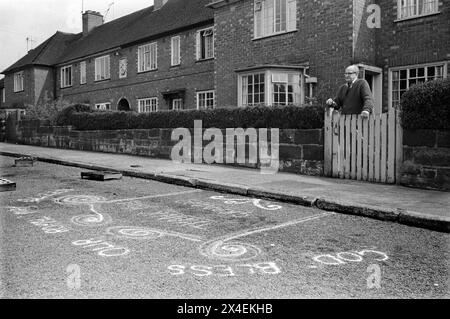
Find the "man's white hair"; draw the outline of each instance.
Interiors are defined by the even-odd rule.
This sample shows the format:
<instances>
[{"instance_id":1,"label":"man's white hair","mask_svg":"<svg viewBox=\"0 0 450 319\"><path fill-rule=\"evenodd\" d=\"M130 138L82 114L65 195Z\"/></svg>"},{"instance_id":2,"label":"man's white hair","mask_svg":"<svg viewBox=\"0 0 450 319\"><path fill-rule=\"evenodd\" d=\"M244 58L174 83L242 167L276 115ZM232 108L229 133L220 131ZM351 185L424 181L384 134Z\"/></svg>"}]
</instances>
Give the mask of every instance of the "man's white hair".
<instances>
[{"instance_id":1,"label":"man's white hair","mask_svg":"<svg viewBox=\"0 0 450 319\"><path fill-rule=\"evenodd\" d=\"M347 67L346 70L351 70L351 71L356 73L358 76L360 69L359 71L359 67L356 65L351 65Z\"/></svg>"}]
</instances>

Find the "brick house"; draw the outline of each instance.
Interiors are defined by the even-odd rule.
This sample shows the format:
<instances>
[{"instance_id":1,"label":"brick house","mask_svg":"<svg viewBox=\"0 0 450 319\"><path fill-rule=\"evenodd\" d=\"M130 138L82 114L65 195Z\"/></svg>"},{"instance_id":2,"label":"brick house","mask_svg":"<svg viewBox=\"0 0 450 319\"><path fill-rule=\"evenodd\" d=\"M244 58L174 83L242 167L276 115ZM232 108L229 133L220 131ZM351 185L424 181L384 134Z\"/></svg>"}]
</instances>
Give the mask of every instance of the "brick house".
<instances>
[{"instance_id":1,"label":"brick house","mask_svg":"<svg viewBox=\"0 0 450 319\"><path fill-rule=\"evenodd\" d=\"M7 96L6 107L19 108L42 103L45 96L54 99L60 98L72 103L89 103L93 108L102 109L132 110L142 112L172 109L182 109L195 105L202 107L214 107L214 78L213 11L206 6L210 0L155 0L155 5L107 23L103 23L103 18L98 12L88 11L83 13L83 33L72 35L59 32L4 71Z\"/></svg>"},{"instance_id":2,"label":"brick house","mask_svg":"<svg viewBox=\"0 0 450 319\"><path fill-rule=\"evenodd\" d=\"M343 81L344 68L350 64L359 64L362 76L367 79L373 90L377 112L397 105L401 94L413 84L447 76L450 59L450 4L441 0L322 0L308 1L286 0L155 0L155 5L104 24L102 15L88 10L83 15L83 32L75 35L59 32L5 71L6 107L34 105L46 98L62 98L71 102L89 103L93 108L128 110L143 112L172 109L212 107L231 107L262 104L272 105L303 104L315 98L323 99L332 96Z\"/></svg>"},{"instance_id":3,"label":"brick house","mask_svg":"<svg viewBox=\"0 0 450 319\"><path fill-rule=\"evenodd\" d=\"M376 111L386 110L390 105L397 105L400 94L415 83L447 76L450 59L450 3L436 0L341 0L325 1L265 0L218 0L208 5L215 10L216 59L215 63L217 100L217 105L245 105L263 103L274 104L303 103L313 96L324 99L332 96L342 82L345 67L351 64L359 64L361 72L360 76L367 79L372 88L376 104ZM367 22L374 12L370 6L376 4L380 10L380 28Z\"/></svg>"}]
</instances>

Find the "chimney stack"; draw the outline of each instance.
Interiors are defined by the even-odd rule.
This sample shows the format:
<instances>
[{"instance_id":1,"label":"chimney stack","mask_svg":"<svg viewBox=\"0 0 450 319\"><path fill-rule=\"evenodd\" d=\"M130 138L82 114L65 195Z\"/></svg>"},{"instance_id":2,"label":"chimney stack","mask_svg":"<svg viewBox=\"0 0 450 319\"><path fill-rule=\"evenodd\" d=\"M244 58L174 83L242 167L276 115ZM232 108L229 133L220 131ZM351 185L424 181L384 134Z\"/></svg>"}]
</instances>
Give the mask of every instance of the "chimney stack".
<instances>
[{"instance_id":1,"label":"chimney stack","mask_svg":"<svg viewBox=\"0 0 450 319\"><path fill-rule=\"evenodd\" d=\"M169 0L154 0L154 11L161 9L168 1Z\"/></svg>"},{"instance_id":2,"label":"chimney stack","mask_svg":"<svg viewBox=\"0 0 450 319\"><path fill-rule=\"evenodd\" d=\"M97 27L103 24L104 22L103 16L98 12L87 10L82 14L83 26L83 36L85 36L96 27Z\"/></svg>"}]
</instances>

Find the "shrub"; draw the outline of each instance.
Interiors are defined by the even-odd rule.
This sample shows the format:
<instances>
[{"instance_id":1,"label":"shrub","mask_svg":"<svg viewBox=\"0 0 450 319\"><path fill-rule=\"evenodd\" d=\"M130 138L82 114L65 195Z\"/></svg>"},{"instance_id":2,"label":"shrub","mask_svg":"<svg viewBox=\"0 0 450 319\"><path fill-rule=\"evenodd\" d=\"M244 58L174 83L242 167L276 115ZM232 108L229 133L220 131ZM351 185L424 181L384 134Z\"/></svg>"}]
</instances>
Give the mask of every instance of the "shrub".
<instances>
[{"instance_id":1,"label":"shrub","mask_svg":"<svg viewBox=\"0 0 450 319\"><path fill-rule=\"evenodd\" d=\"M432 81L411 87L408 91L404 93L401 99L401 120L402 126L406 129L425 129L450 130L450 79Z\"/></svg>"},{"instance_id":2,"label":"shrub","mask_svg":"<svg viewBox=\"0 0 450 319\"><path fill-rule=\"evenodd\" d=\"M90 106L86 104L74 104L72 105L66 106L65 108L58 112L57 116L56 114L56 119L55 124L61 126L67 125L71 125L70 120L72 113L77 112L91 112Z\"/></svg>"},{"instance_id":3,"label":"shrub","mask_svg":"<svg viewBox=\"0 0 450 319\"><path fill-rule=\"evenodd\" d=\"M225 108L200 110L163 111L152 113L140 113L118 111L100 112L69 112L65 118L64 125L72 125L79 130L108 130L131 129L174 128L182 127L189 128L193 128L194 124L194 120L202 120L203 128L230 128L241 127L293 129L305 129L322 128L324 123L324 108L321 106L307 106L301 107L295 106L269 107L257 106L259 107L235 108Z\"/></svg>"},{"instance_id":4,"label":"shrub","mask_svg":"<svg viewBox=\"0 0 450 319\"><path fill-rule=\"evenodd\" d=\"M47 102L41 103L34 106L31 105L27 106L26 115L22 118L25 120L38 120L48 122L49 125L57 125L57 120L58 114L65 108L70 104L62 99L52 101L48 100Z\"/></svg>"}]
</instances>

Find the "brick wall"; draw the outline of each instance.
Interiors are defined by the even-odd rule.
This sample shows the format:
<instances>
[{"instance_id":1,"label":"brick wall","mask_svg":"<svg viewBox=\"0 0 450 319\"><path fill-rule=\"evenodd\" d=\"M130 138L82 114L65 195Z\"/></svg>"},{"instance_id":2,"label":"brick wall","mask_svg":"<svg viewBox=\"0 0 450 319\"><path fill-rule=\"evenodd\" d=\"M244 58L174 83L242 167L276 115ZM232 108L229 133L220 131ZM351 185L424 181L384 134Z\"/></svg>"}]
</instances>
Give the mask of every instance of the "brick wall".
<instances>
[{"instance_id":1,"label":"brick wall","mask_svg":"<svg viewBox=\"0 0 450 319\"><path fill-rule=\"evenodd\" d=\"M172 129L117 130L113 131L77 131L69 127L55 127L41 126L39 121L21 121L14 141L23 144L59 148L135 155L156 158L170 159L173 146L179 142L171 140ZM323 129L303 130L280 130L279 151L279 171L310 175L323 175ZM235 161L229 165L235 165L256 168L260 165L249 163L248 140L246 146L246 163L239 164L236 159L238 143L234 144L235 154ZM192 141L191 158L194 162L194 141ZM202 141L202 148L208 145L210 141ZM224 147L223 154L226 154L226 141L224 137ZM225 137L225 129L221 132ZM193 131L190 136L195 136Z\"/></svg>"},{"instance_id":2,"label":"brick wall","mask_svg":"<svg viewBox=\"0 0 450 319\"><path fill-rule=\"evenodd\" d=\"M143 98L158 97L160 110L169 109L161 93L172 90L185 89L184 108L189 109L196 108L196 91L214 90L214 59L196 61L196 31L213 25L205 25L200 27L147 42L108 53L110 57L110 80L95 82L95 56L85 60L86 64L87 84L80 85L80 61L73 63L73 86L68 88L60 89L60 68L58 68L56 84L57 96L74 103L88 103L92 106L96 103L110 102L112 109L117 109L118 102L123 98L127 99L132 109L138 111L138 105L137 100ZM138 53L138 46L157 41L157 70L141 73L137 73ZM171 65L171 36L181 36L181 65L173 67ZM127 78L119 79L119 61L122 57L127 59Z\"/></svg>"},{"instance_id":3,"label":"brick wall","mask_svg":"<svg viewBox=\"0 0 450 319\"><path fill-rule=\"evenodd\" d=\"M375 0L353 0L353 58L354 62L362 63L375 66L376 60L375 52L376 46L376 38L375 34L376 30L375 28L369 28L367 24L367 20L372 13L367 11L368 6L375 3Z\"/></svg>"},{"instance_id":4,"label":"brick wall","mask_svg":"<svg viewBox=\"0 0 450 319\"><path fill-rule=\"evenodd\" d=\"M444 190L450 190L450 131L422 130L411 131L405 130L403 134L403 163L401 173L401 178L400 183L407 186Z\"/></svg>"},{"instance_id":5,"label":"brick wall","mask_svg":"<svg viewBox=\"0 0 450 319\"><path fill-rule=\"evenodd\" d=\"M388 98L389 86L388 71L391 67L412 65L450 60L450 43L449 39L450 29L450 6L448 1L439 0L439 14L423 17L400 21L397 21L397 0L378 0L378 4L380 5L382 18L381 23L381 29L376 30L376 64L384 69L383 76L383 106L388 106Z\"/></svg>"},{"instance_id":6,"label":"brick wall","mask_svg":"<svg viewBox=\"0 0 450 319\"><path fill-rule=\"evenodd\" d=\"M14 92L14 73L6 74L5 77L6 102L4 106L7 108L22 108L31 105L35 105L35 90L34 92L35 83L33 79L34 75L34 71L33 68L27 68L23 70L24 74L24 90L20 92Z\"/></svg>"},{"instance_id":7,"label":"brick wall","mask_svg":"<svg viewBox=\"0 0 450 319\"><path fill-rule=\"evenodd\" d=\"M34 67L33 70L35 83L34 88L34 98L35 104L41 104L46 103L54 99L54 72L53 68L45 67Z\"/></svg>"},{"instance_id":8,"label":"brick wall","mask_svg":"<svg viewBox=\"0 0 450 319\"><path fill-rule=\"evenodd\" d=\"M353 15L352 0L341 0L297 1L297 31L259 39L254 39L254 33L253 0L246 0L237 2L215 9L216 55L215 69L216 73L215 80L218 105L233 106L237 105L237 74L235 70L262 64L294 65L309 62L310 66L308 74L319 78L318 91L323 91L328 97L333 96L343 81L343 72L346 66L352 63L352 27Z\"/></svg>"}]
</instances>

